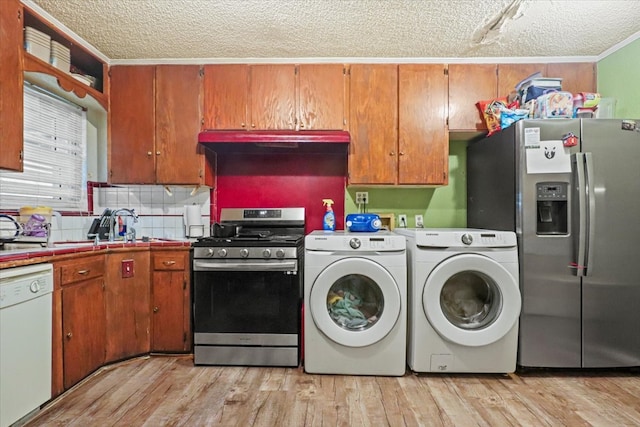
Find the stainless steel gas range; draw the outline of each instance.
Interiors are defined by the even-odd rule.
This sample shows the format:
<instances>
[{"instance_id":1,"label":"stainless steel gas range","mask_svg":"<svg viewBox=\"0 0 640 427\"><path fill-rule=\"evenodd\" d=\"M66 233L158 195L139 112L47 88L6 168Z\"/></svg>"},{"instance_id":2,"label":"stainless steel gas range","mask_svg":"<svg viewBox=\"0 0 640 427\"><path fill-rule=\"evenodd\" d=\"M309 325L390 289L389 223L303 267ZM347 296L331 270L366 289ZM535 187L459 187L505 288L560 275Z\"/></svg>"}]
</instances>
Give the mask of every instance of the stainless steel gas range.
<instances>
[{"instance_id":1,"label":"stainless steel gas range","mask_svg":"<svg viewBox=\"0 0 640 427\"><path fill-rule=\"evenodd\" d=\"M234 230L234 234L228 237L210 237L200 239L192 245L194 360L195 365L286 366L298 366L300 361L301 329L301 308L303 292L304 223L305 213L304 208L288 208L272 209L251 208L247 209L222 209L220 223L215 230Z\"/></svg>"}]
</instances>

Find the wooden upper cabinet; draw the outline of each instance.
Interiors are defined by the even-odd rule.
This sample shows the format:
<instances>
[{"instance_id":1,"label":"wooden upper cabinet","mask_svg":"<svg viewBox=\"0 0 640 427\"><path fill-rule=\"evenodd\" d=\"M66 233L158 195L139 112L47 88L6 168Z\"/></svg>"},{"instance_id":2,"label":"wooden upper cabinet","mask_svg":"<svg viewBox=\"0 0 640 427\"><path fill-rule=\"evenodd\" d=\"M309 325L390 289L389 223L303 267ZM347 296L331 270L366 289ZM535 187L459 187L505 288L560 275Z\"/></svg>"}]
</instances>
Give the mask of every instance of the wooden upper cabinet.
<instances>
[{"instance_id":1,"label":"wooden upper cabinet","mask_svg":"<svg viewBox=\"0 0 640 427\"><path fill-rule=\"evenodd\" d=\"M156 67L155 122L155 139L156 173L155 182L159 184L192 184L197 185L204 184L204 153L198 143L198 136L201 126L201 108L202 102L201 91L202 79L199 65L161 65Z\"/></svg>"},{"instance_id":2,"label":"wooden upper cabinet","mask_svg":"<svg viewBox=\"0 0 640 427\"><path fill-rule=\"evenodd\" d=\"M541 72L543 76L546 76L546 64L538 63L531 64L498 64L498 97L508 96L513 91L515 91L515 86L520 82L529 76L537 72Z\"/></svg>"},{"instance_id":3,"label":"wooden upper cabinet","mask_svg":"<svg viewBox=\"0 0 640 427\"><path fill-rule=\"evenodd\" d=\"M298 130L313 130L317 129L324 130L341 130L346 128L345 112L346 82L345 66L341 64L300 64L298 68L298 85L299 90L298 103Z\"/></svg>"},{"instance_id":4,"label":"wooden upper cabinet","mask_svg":"<svg viewBox=\"0 0 640 427\"><path fill-rule=\"evenodd\" d=\"M0 39L2 43L0 54L0 140L2 146L2 153L0 157L0 169L19 171L23 170L23 82L23 9L19 0L1 0L0 5Z\"/></svg>"},{"instance_id":5,"label":"wooden upper cabinet","mask_svg":"<svg viewBox=\"0 0 640 427\"><path fill-rule=\"evenodd\" d=\"M172 184L195 185L205 184L204 156L197 142L201 124L201 80L200 67L196 65L161 65L157 66L114 66L111 70L111 107L110 112L111 140L109 154L110 182L121 184Z\"/></svg>"},{"instance_id":6,"label":"wooden upper cabinet","mask_svg":"<svg viewBox=\"0 0 640 427\"><path fill-rule=\"evenodd\" d=\"M545 76L550 77L562 77L562 89L573 94L581 92L597 92L596 63L548 63Z\"/></svg>"},{"instance_id":7,"label":"wooden upper cabinet","mask_svg":"<svg viewBox=\"0 0 640 427\"><path fill-rule=\"evenodd\" d=\"M478 101L496 98L498 94L497 81L497 64L449 64L449 130L483 131L487 130L477 105Z\"/></svg>"},{"instance_id":8,"label":"wooden upper cabinet","mask_svg":"<svg viewBox=\"0 0 640 427\"><path fill-rule=\"evenodd\" d=\"M250 83L249 98L250 125L251 129L296 129L295 75L295 65L291 64L260 64L250 66Z\"/></svg>"},{"instance_id":9,"label":"wooden upper cabinet","mask_svg":"<svg viewBox=\"0 0 640 427\"><path fill-rule=\"evenodd\" d=\"M249 66L244 64L234 65L204 65L204 116L203 129L247 129L249 96Z\"/></svg>"},{"instance_id":10,"label":"wooden upper cabinet","mask_svg":"<svg viewBox=\"0 0 640 427\"><path fill-rule=\"evenodd\" d=\"M398 66L391 64L351 64L350 71L349 127L351 138L349 146L349 183L353 185L358 184L395 184L397 179L398 135Z\"/></svg>"},{"instance_id":11,"label":"wooden upper cabinet","mask_svg":"<svg viewBox=\"0 0 640 427\"><path fill-rule=\"evenodd\" d=\"M204 114L203 129L286 130L345 129L345 96L346 80L344 66L340 64L283 64L225 65L205 65L204 70Z\"/></svg>"},{"instance_id":12,"label":"wooden upper cabinet","mask_svg":"<svg viewBox=\"0 0 640 427\"><path fill-rule=\"evenodd\" d=\"M113 66L110 71L111 78L110 95L110 123L111 135L109 149L109 168L110 172L109 181L113 183L130 184L144 184L155 183L155 115L154 94L155 66Z\"/></svg>"},{"instance_id":13,"label":"wooden upper cabinet","mask_svg":"<svg viewBox=\"0 0 640 427\"><path fill-rule=\"evenodd\" d=\"M448 80L445 72L446 66L442 64L400 64L398 72L399 101L398 170L398 184L445 185L448 181L448 158L449 146L448 131L446 126L447 112Z\"/></svg>"}]
</instances>

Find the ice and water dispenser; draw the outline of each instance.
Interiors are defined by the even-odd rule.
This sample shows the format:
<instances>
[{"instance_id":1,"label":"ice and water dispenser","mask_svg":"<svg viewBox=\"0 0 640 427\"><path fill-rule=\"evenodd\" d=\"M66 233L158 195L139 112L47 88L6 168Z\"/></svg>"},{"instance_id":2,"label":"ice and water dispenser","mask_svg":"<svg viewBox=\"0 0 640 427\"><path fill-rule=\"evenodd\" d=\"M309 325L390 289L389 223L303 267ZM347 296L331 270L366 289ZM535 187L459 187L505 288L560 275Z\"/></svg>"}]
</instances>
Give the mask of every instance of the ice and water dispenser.
<instances>
[{"instance_id":1,"label":"ice and water dispenser","mask_svg":"<svg viewBox=\"0 0 640 427\"><path fill-rule=\"evenodd\" d=\"M568 188L569 186L567 182L541 182L536 184L537 217L536 234L541 235L549 235L568 234Z\"/></svg>"}]
</instances>

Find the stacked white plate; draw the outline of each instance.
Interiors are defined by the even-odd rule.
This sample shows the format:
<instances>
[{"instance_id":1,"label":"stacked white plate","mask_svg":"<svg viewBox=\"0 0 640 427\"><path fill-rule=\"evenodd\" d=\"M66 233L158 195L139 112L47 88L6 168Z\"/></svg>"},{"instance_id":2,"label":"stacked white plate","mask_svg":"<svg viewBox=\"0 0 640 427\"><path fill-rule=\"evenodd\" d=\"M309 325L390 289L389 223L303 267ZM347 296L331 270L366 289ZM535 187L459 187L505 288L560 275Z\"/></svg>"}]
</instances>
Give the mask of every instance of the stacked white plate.
<instances>
[{"instance_id":1,"label":"stacked white plate","mask_svg":"<svg viewBox=\"0 0 640 427\"><path fill-rule=\"evenodd\" d=\"M25 29L25 38L24 47L27 52L41 59L46 62L49 62L51 49L51 37L46 34L28 26Z\"/></svg>"},{"instance_id":2,"label":"stacked white plate","mask_svg":"<svg viewBox=\"0 0 640 427\"><path fill-rule=\"evenodd\" d=\"M50 63L57 68L58 68L66 73L70 73L70 49L61 44L57 42L52 40L51 42Z\"/></svg>"}]
</instances>

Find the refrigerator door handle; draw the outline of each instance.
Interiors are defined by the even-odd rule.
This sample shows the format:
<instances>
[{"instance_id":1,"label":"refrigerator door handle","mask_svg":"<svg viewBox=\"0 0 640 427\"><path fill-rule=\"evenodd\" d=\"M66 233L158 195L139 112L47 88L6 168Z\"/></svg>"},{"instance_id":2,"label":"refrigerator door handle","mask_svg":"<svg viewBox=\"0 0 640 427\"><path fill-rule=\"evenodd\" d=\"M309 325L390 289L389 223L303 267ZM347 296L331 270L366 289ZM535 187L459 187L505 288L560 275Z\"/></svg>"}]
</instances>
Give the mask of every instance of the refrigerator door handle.
<instances>
[{"instance_id":1,"label":"refrigerator door handle","mask_svg":"<svg viewBox=\"0 0 640 427\"><path fill-rule=\"evenodd\" d=\"M584 153L586 169L585 170L586 195L587 199L586 202L588 209L586 219L586 252L584 258L584 275L586 276L593 272L593 249L595 234L595 196L593 168L593 158L592 153Z\"/></svg>"},{"instance_id":2,"label":"refrigerator door handle","mask_svg":"<svg viewBox=\"0 0 640 427\"><path fill-rule=\"evenodd\" d=\"M575 153L575 170L577 178L578 211L578 235L577 258L575 261L576 276L585 276L587 231L587 213L586 209L587 203L587 196L585 170L585 155L582 153Z\"/></svg>"}]
</instances>

